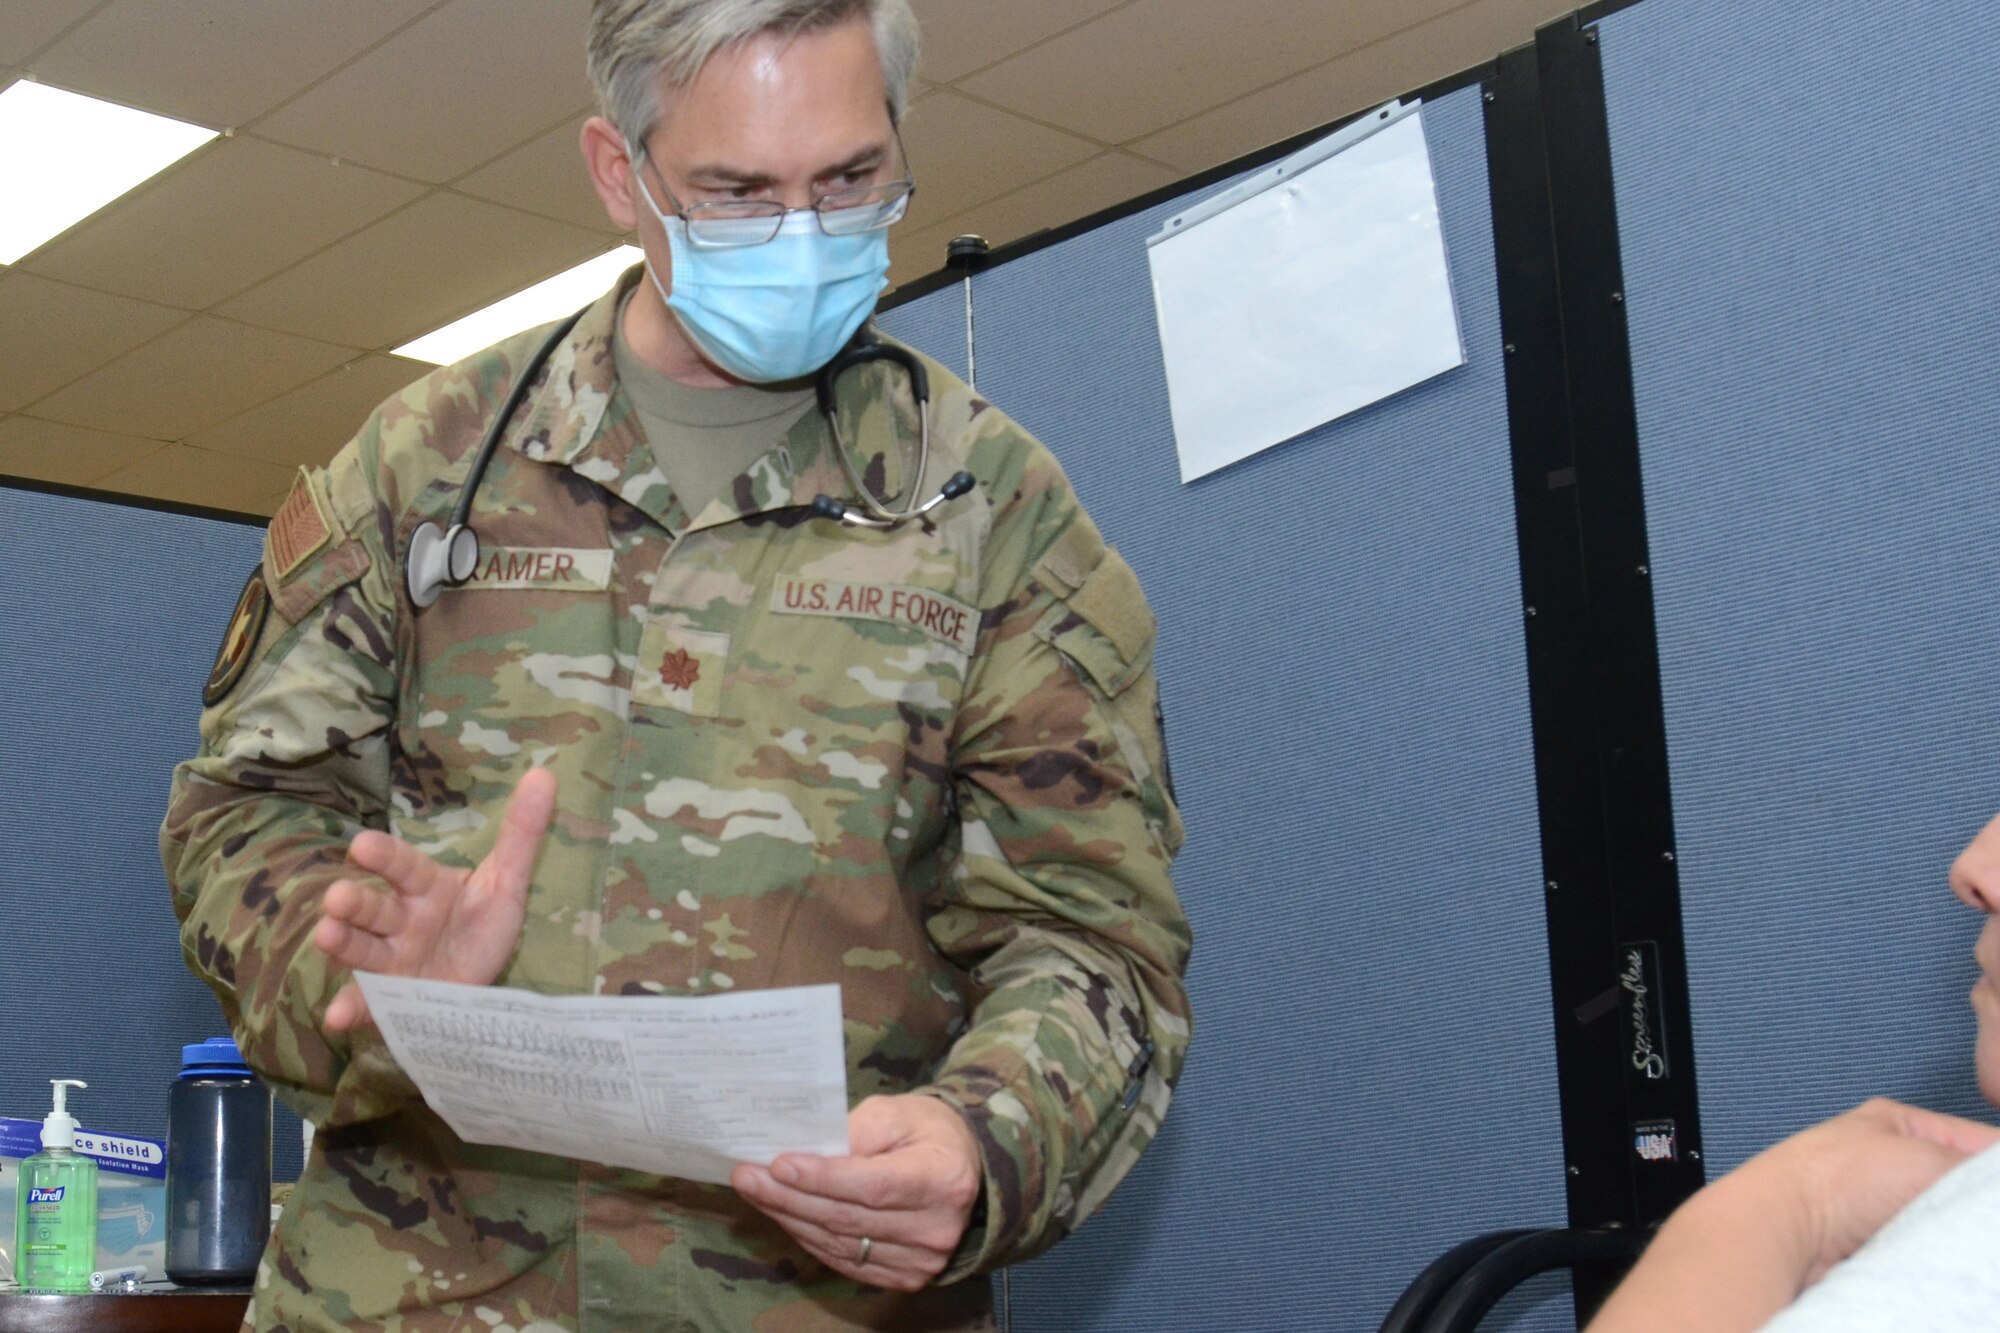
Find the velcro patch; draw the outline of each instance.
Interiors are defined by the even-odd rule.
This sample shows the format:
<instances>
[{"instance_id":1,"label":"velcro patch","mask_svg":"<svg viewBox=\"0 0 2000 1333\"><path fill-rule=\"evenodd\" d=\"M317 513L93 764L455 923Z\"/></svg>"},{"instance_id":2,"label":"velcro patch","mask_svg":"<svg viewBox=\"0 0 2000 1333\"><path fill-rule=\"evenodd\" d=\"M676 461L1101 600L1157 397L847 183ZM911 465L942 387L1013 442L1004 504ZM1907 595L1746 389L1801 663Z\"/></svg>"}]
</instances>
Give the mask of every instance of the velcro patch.
<instances>
[{"instance_id":1,"label":"velcro patch","mask_svg":"<svg viewBox=\"0 0 2000 1333\"><path fill-rule=\"evenodd\" d=\"M1134 571L1117 551L1109 549L1079 589L1067 599L1069 606L1109 638L1126 664L1144 661L1156 633L1155 621Z\"/></svg>"},{"instance_id":2,"label":"velcro patch","mask_svg":"<svg viewBox=\"0 0 2000 1333\"><path fill-rule=\"evenodd\" d=\"M227 697L244 676L263 632L270 608L270 601L260 566L253 569L240 594L203 692L202 700L205 707L214 707Z\"/></svg>"},{"instance_id":3,"label":"velcro patch","mask_svg":"<svg viewBox=\"0 0 2000 1333\"><path fill-rule=\"evenodd\" d=\"M467 590L545 589L550 590L601 591L609 587L614 555L609 549L566 548L482 548L474 574L463 587Z\"/></svg>"},{"instance_id":4,"label":"velcro patch","mask_svg":"<svg viewBox=\"0 0 2000 1333\"><path fill-rule=\"evenodd\" d=\"M308 473L301 469L285 501L271 521L268 536L274 577L282 583L309 558L328 543L332 528Z\"/></svg>"},{"instance_id":5,"label":"velcro patch","mask_svg":"<svg viewBox=\"0 0 2000 1333\"><path fill-rule=\"evenodd\" d=\"M782 580L773 591L771 606L773 613L862 619L916 628L935 640L968 654L974 649L979 629L979 615L975 609L936 591L893 584L861 584L822 579L797 578Z\"/></svg>"}]
</instances>

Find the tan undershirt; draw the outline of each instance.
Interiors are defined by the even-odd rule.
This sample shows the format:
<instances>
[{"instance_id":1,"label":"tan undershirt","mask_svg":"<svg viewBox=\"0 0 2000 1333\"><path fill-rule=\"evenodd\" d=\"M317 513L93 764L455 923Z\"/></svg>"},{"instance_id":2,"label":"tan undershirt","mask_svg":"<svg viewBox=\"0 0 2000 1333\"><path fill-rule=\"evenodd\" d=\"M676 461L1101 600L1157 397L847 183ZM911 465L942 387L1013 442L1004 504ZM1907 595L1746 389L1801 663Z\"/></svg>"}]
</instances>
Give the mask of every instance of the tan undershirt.
<instances>
[{"instance_id":1,"label":"tan undershirt","mask_svg":"<svg viewBox=\"0 0 2000 1333\"><path fill-rule=\"evenodd\" d=\"M691 387L660 373L640 360L624 335L622 305L614 339L615 372L632 402L654 457L691 520L765 453L778 445L814 399L811 380L715 388Z\"/></svg>"}]
</instances>

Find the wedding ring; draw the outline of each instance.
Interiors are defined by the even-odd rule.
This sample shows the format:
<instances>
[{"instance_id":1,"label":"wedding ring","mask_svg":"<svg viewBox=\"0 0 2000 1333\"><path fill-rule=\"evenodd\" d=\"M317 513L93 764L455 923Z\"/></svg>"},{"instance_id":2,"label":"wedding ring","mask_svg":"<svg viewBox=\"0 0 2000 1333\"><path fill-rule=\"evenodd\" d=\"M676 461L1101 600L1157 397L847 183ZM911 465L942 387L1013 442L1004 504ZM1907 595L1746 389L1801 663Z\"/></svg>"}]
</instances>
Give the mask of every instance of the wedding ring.
<instances>
[{"instance_id":1,"label":"wedding ring","mask_svg":"<svg viewBox=\"0 0 2000 1333\"><path fill-rule=\"evenodd\" d=\"M872 1239L867 1237L861 1237L855 1261L858 1266L865 1266L868 1262L874 1243Z\"/></svg>"}]
</instances>

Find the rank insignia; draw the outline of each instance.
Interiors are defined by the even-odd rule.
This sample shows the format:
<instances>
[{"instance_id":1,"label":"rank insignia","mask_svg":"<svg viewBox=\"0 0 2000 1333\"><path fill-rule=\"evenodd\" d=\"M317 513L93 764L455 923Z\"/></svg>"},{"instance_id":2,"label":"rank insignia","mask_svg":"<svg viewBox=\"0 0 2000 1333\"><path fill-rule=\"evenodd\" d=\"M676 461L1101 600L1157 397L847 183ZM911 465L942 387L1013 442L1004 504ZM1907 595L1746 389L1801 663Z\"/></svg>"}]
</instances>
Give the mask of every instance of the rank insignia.
<instances>
[{"instance_id":1,"label":"rank insignia","mask_svg":"<svg viewBox=\"0 0 2000 1333\"><path fill-rule=\"evenodd\" d=\"M246 672L263 631L270 608L270 602L261 568L253 569L240 594L202 696L204 707L214 707L229 695Z\"/></svg>"},{"instance_id":2,"label":"rank insignia","mask_svg":"<svg viewBox=\"0 0 2000 1333\"><path fill-rule=\"evenodd\" d=\"M664 658L661 675L665 684L670 690L691 690L699 680L701 673L699 661L684 649L678 649Z\"/></svg>"},{"instance_id":3,"label":"rank insignia","mask_svg":"<svg viewBox=\"0 0 2000 1333\"><path fill-rule=\"evenodd\" d=\"M639 660L657 665L634 672L633 701L642 706L670 709L698 717L717 717L729 652L730 636L723 632L698 630L653 614L642 633L639 648Z\"/></svg>"}]
</instances>

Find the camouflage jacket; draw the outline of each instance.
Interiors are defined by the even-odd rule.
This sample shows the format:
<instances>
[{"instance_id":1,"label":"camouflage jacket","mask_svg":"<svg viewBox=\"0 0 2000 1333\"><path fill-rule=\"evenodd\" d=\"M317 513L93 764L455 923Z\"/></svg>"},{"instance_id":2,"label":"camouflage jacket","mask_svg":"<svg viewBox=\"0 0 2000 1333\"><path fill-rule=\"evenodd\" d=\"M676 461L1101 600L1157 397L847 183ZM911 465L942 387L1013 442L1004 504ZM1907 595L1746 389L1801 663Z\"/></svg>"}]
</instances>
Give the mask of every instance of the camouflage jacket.
<instances>
[{"instance_id":1,"label":"camouflage jacket","mask_svg":"<svg viewBox=\"0 0 2000 1333\"><path fill-rule=\"evenodd\" d=\"M1168 875L1182 833L1165 774L1150 658L1154 624L1129 566L1105 546L1047 451L935 363L928 487L966 467L979 485L925 523L874 533L809 516L815 495L849 493L819 414L808 416L699 515L682 511L613 375L611 319L634 270L559 345L496 452L473 511L483 551L474 581L415 611L400 560L418 523L446 521L487 423L546 330L532 331L423 379L385 404L325 471L306 472L268 534L260 573L269 623L237 623L238 681L203 712L201 753L176 771L161 843L189 965L216 990L249 1062L322 1131L258 1274L254 1322L265 1329L956 1329L991 1327L987 1283L954 1281L1050 1245L1099 1206L1159 1127L1191 1030L1182 976L1191 939ZM377 1037L329 1038L319 1020L345 977L308 943L319 900L357 830L385 827L447 864L473 865L485 854L506 795L533 764L557 774L558 814L536 867L522 940L499 984L547 993L673 994L834 982L842 987L851 1097L922 1089L958 1107L982 1145L983 1207L940 1285L911 1296L861 1287L822 1267L728 1189L461 1141L427 1108ZM894 494L919 422L902 371L879 363L843 376L837 413L870 479Z\"/></svg>"}]
</instances>

